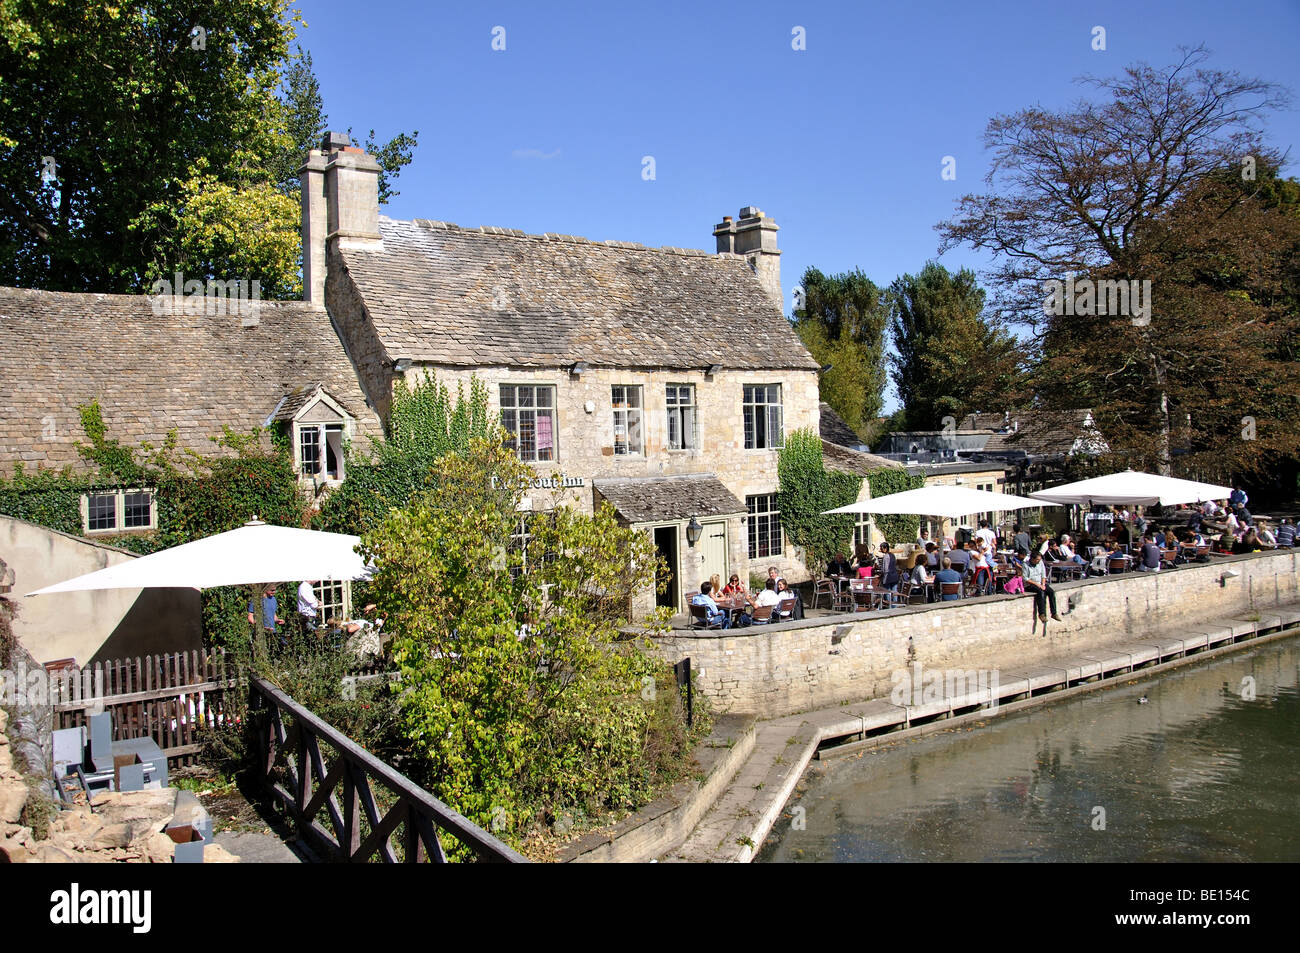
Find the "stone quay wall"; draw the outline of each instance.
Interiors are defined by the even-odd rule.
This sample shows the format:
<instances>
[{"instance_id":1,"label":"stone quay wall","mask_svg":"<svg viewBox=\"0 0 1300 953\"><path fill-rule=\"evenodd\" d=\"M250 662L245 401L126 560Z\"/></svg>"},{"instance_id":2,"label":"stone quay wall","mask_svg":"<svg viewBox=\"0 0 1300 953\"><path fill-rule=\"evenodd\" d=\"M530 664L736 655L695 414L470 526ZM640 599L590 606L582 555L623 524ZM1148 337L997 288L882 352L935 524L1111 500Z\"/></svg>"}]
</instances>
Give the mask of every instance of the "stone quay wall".
<instances>
[{"instance_id":1,"label":"stone quay wall","mask_svg":"<svg viewBox=\"0 0 1300 953\"><path fill-rule=\"evenodd\" d=\"M1020 669L1048 658L1139 638L1149 631L1227 616L1243 616L1300 601L1300 550L1288 550L1219 558L1210 563L1153 574L1133 573L1054 585L1063 622L1050 622L1047 636L1032 634L1032 598L1025 596L1004 596L806 620L769 627L703 631L678 630L656 640L659 651L671 663L690 656L699 689L711 699L716 711L770 718L888 695L896 683L894 673L919 663L926 669Z\"/></svg>"}]
</instances>

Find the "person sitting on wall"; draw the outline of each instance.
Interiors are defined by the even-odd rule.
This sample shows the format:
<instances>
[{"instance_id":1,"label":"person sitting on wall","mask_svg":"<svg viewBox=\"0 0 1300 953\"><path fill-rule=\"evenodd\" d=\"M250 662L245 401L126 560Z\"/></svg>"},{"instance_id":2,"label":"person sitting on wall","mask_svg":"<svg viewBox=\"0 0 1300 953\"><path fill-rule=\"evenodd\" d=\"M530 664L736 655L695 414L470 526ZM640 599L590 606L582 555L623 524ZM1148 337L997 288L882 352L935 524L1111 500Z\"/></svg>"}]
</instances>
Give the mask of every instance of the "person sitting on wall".
<instances>
[{"instance_id":1,"label":"person sitting on wall","mask_svg":"<svg viewBox=\"0 0 1300 953\"><path fill-rule=\"evenodd\" d=\"M939 572L935 574L935 581L939 588L940 593L942 593L942 583L961 583L964 575L953 568L951 557L943 557L942 566ZM960 599L960 593L955 594L941 594L940 598L945 601L952 601Z\"/></svg>"},{"instance_id":2,"label":"person sitting on wall","mask_svg":"<svg viewBox=\"0 0 1300 953\"><path fill-rule=\"evenodd\" d=\"M1035 605L1035 611L1040 621L1046 623L1047 619L1045 604L1050 607L1051 616L1054 620L1061 621L1056 604L1055 591L1046 578L1046 566L1040 553L1032 553L1023 571L1023 578L1027 591L1033 594Z\"/></svg>"},{"instance_id":3,"label":"person sitting on wall","mask_svg":"<svg viewBox=\"0 0 1300 953\"><path fill-rule=\"evenodd\" d=\"M730 614L720 609L710 594L712 589L711 583L706 581L701 584L700 592L692 597L691 605L704 607L706 611L706 622L710 627L716 623L721 623L721 627L726 629L731 627Z\"/></svg>"}]
</instances>

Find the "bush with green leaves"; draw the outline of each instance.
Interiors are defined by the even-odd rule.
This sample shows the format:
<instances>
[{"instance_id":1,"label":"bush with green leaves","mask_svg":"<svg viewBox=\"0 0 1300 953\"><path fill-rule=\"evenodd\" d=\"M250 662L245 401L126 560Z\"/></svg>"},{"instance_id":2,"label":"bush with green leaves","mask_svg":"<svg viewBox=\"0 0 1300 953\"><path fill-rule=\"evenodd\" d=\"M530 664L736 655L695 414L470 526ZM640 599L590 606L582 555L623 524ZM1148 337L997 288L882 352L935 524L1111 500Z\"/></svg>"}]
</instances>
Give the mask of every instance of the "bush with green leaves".
<instances>
[{"instance_id":1,"label":"bush with green leaves","mask_svg":"<svg viewBox=\"0 0 1300 953\"><path fill-rule=\"evenodd\" d=\"M687 770L690 745L671 668L624 630L634 593L653 585L658 561L650 536L621 527L610 507L589 515L575 510L558 494L553 509L527 516L519 510L526 493L538 507L541 495L530 487L534 475L497 436L473 440L467 454L447 455L435 463L430 489L363 537L362 552L378 566L369 590L393 637L392 654L401 675L398 702L400 728L412 749L415 775L430 791L471 819L518 846L563 814L588 817L635 808L655 794L663 782ZM530 535L517 535L524 518Z\"/></svg>"},{"instance_id":2,"label":"bush with green leaves","mask_svg":"<svg viewBox=\"0 0 1300 953\"><path fill-rule=\"evenodd\" d=\"M825 511L856 502L861 486L861 478L849 473L826 470L823 459L821 436L814 431L806 429L790 432L778 456L778 498L782 528L791 542L803 550L805 565L815 573L834 556L844 550L853 536L855 517L850 514L823 516Z\"/></svg>"}]
</instances>

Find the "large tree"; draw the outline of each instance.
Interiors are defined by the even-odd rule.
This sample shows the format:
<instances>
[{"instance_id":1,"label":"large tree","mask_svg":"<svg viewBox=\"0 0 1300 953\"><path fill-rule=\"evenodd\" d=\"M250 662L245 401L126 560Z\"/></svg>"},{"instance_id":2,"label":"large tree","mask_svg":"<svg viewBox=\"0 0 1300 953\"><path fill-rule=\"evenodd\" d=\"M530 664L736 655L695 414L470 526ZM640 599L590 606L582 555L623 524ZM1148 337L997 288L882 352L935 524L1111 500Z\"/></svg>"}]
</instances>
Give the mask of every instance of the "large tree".
<instances>
[{"instance_id":1,"label":"large tree","mask_svg":"<svg viewBox=\"0 0 1300 953\"><path fill-rule=\"evenodd\" d=\"M1002 410L1018 403L1022 351L1008 332L983 316L985 295L972 271L964 268L954 274L935 262L928 262L918 275L902 275L891 284L888 296L891 337L895 352L890 355L891 373L902 407L905 430L939 430L946 415L959 419L972 410Z\"/></svg>"},{"instance_id":2,"label":"large tree","mask_svg":"<svg viewBox=\"0 0 1300 953\"><path fill-rule=\"evenodd\" d=\"M0 5L0 283L65 291L141 292L178 269L188 278L259 279L263 298L296 297L300 292L299 204L293 179L308 147L315 146L325 118L308 57L289 55L299 17L289 0L213 0L199 7L184 0L161 0L110 5L84 0L5 0ZM392 195L389 180L409 160L415 137L402 135L380 147L368 142L382 162L381 201Z\"/></svg>"},{"instance_id":3,"label":"large tree","mask_svg":"<svg viewBox=\"0 0 1300 953\"><path fill-rule=\"evenodd\" d=\"M884 359L884 332L886 317L882 291L859 268L843 274L827 276L815 267L808 267L801 282L805 307L794 312L795 331L815 359L832 367L821 379L821 397L861 436L866 436L882 406L885 380Z\"/></svg>"},{"instance_id":4,"label":"large tree","mask_svg":"<svg viewBox=\"0 0 1300 953\"><path fill-rule=\"evenodd\" d=\"M1102 424L1116 429L1112 444L1134 463L1170 473L1176 451L1188 447L1188 417L1216 405L1214 422L1193 441L1201 450L1184 468L1218 460L1223 467L1249 469L1260 454L1240 437L1241 425L1223 429L1224 411L1246 416L1256 377L1290 379L1294 369L1275 359L1278 338L1290 319L1273 291L1289 239L1272 231L1251 233L1255 226L1286 231L1285 215L1259 207L1243 189L1225 203L1204 191L1224 171L1276 167L1281 161L1262 139L1261 116L1288 103L1288 93L1271 83L1204 67L1208 53L1198 47L1164 70L1138 64L1114 79L1086 79L1102 96L1056 112L1037 107L991 120L984 139L995 156L987 180L993 191L961 198L955 218L940 224L943 251L962 243L993 252L996 264L989 276L999 309L1048 339L1038 385L1060 405L1093 404ZM1047 313L1048 282L1071 279L1150 282L1145 314L1111 314ZM1240 272L1241 288L1210 278L1216 267ZM1226 378L1208 379L1213 368L1235 368Z\"/></svg>"}]
</instances>

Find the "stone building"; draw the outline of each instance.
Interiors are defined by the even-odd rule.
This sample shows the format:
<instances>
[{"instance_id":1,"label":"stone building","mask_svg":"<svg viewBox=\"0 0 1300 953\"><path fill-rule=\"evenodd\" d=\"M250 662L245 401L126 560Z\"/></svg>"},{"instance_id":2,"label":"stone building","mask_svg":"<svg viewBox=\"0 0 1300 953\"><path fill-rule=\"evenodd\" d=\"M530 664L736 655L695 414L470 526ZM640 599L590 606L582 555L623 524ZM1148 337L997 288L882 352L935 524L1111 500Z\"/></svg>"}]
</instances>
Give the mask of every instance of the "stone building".
<instances>
[{"instance_id":1,"label":"stone building","mask_svg":"<svg viewBox=\"0 0 1300 953\"><path fill-rule=\"evenodd\" d=\"M371 404L385 419L396 379L433 376L453 387L474 377L484 383L518 454L536 469L541 491L554 475L572 503L586 509L609 502L625 524L650 533L672 570L668 590L657 601L678 611L703 579L777 566L793 579L806 572L783 538L776 507L777 450L790 430L818 428L818 364L797 339L782 312L776 223L754 207L713 227L717 253L488 227L468 228L432 220L396 221L378 214L376 161L331 133L303 166L304 298L329 311Z\"/></svg>"}]
</instances>

